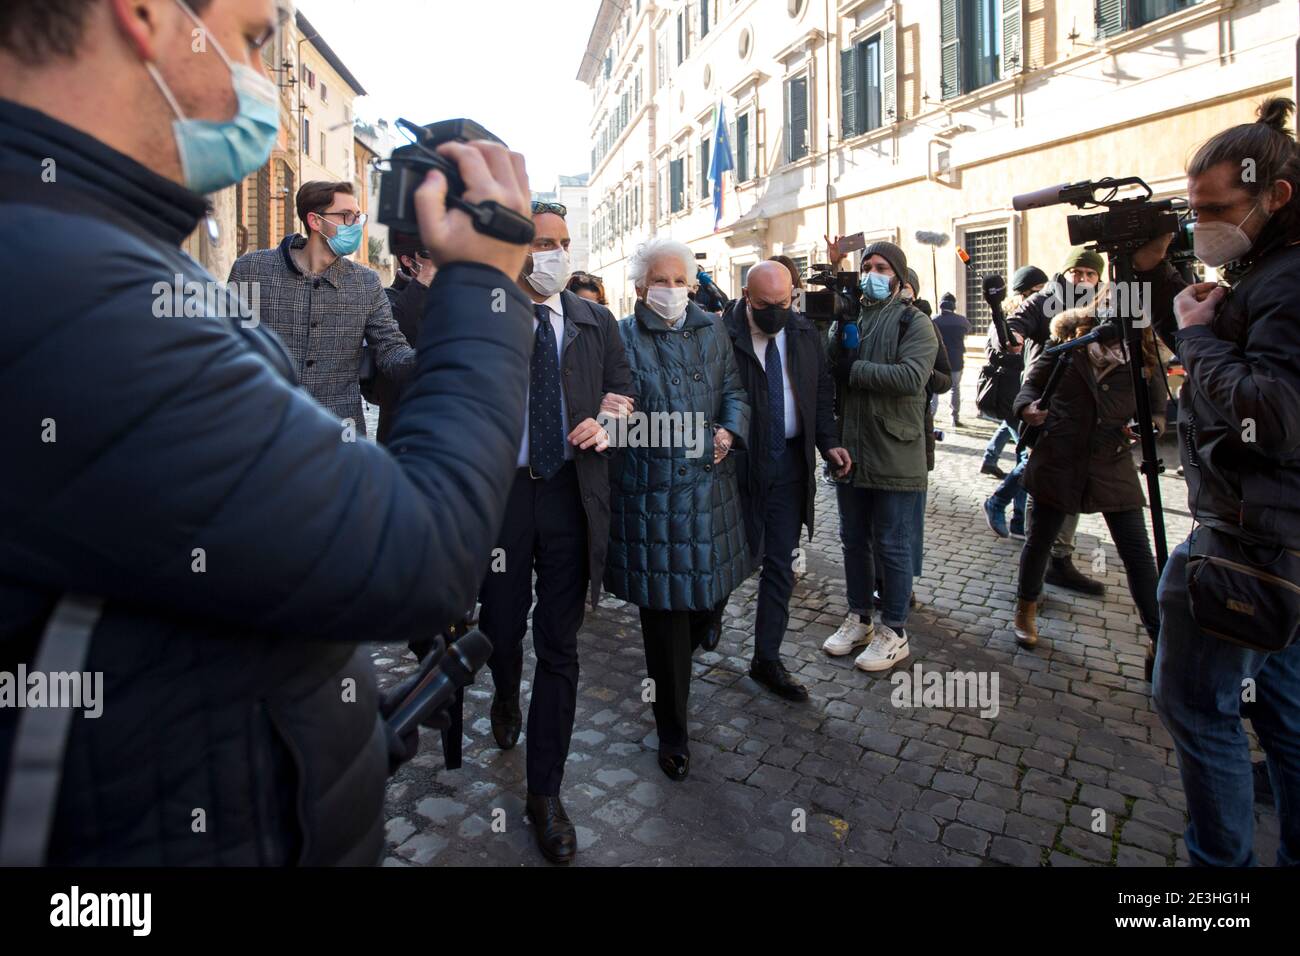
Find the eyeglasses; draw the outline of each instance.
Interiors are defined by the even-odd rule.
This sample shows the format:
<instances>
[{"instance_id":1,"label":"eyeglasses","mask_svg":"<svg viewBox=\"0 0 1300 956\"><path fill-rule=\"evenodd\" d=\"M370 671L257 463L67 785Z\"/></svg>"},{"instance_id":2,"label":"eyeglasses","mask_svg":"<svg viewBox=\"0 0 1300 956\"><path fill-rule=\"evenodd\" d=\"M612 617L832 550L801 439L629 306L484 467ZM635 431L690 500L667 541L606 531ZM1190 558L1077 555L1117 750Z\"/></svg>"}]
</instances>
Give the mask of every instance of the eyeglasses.
<instances>
[{"instance_id":1,"label":"eyeglasses","mask_svg":"<svg viewBox=\"0 0 1300 956\"><path fill-rule=\"evenodd\" d=\"M533 201L531 205L531 211L533 215L545 213L551 213L559 216L562 218L567 217L567 207L563 204L556 202L551 202Z\"/></svg>"},{"instance_id":2,"label":"eyeglasses","mask_svg":"<svg viewBox=\"0 0 1300 956\"><path fill-rule=\"evenodd\" d=\"M363 224L368 221L368 217L364 212L340 211L331 212L325 211L316 214L324 217L333 216L338 216L342 217L342 224L349 227L358 224Z\"/></svg>"}]
</instances>

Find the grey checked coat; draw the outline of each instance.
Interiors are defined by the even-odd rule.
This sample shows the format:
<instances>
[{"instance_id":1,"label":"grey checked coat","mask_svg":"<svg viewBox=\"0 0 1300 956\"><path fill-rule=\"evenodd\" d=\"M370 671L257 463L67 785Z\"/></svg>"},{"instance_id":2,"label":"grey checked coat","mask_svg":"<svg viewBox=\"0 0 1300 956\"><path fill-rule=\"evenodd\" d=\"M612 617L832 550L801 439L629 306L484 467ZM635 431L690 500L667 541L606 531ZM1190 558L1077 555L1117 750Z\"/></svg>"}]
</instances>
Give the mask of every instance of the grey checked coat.
<instances>
[{"instance_id":1,"label":"grey checked coat","mask_svg":"<svg viewBox=\"0 0 1300 956\"><path fill-rule=\"evenodd\" d=\"M340 257L318 276L305 275L294 262L288 249L302 247L306 241L301 235L286 236L278 248L251 252L237 259L230 272L229 282L258 282L258 315L262 324L278 335L291 359L302 387L321 405L337 417L354 421L358 435L366 434L358 378L363 344L370 343L378 370L394 382L402 382L415 372L416 352L399 331L378 273L345 257Z\"/></svg>"}]
</instances>

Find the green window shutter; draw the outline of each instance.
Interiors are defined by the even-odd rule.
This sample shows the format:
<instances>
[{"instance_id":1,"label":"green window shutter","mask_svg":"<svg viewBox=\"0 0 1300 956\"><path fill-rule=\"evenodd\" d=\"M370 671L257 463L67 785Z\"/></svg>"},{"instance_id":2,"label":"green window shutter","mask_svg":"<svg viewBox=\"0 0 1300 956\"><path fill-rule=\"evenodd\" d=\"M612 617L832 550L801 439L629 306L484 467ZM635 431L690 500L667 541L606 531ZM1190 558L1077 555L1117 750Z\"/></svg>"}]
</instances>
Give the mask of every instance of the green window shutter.
<instances>
[{"instance_id":1,"label":"green window shutter","mask_svg":"<svg viewBox=\"0 0 1300 956\"><path fill-rule=\"evenodd\" d=\"M792 79L786 83L787 114L787 162L794 162L806 156L809 148L808 137L808 77L804 75Z\"/></svg>"},{"instance_id":2,"label":"green window shutter","mask_svg":"<svg viewBox=\"0 0 1300 956\"><path fill-rule=\"evenodd\" d=\"M1022 0L1002 0L1002 57L1001 70L1003 78L1023 71L1022 10Z\"/></svg>"},{"instance_id":3,"label":"green window shutter","mask_svg":"<svg viewBox=\"0 0 1300 956\"><path fill-rule=\"evenodd\" d=\"M735 141L737 145L737 159L736 182L745 182L749 180L749 114L747 113L737 118L737 131Z\"/></svg>"},{"instance_id":4,"label":"green window shutter","mask_svg":"<svg viewBox=\"0 0 1300 956\"><path fill-rule=\"evenodd\" d=\"M896 24L892 19L881 32L881 125L890 125L899 121L897 106L897 75L896 40Z\"/></svg>"},{"instance_id":5,"label":"green window shutter","mask_svg":"<svg viewBox=\"0 0 1300 956\"><path fill-rule=\"evenodd\" d=\"M858 59L856 47L841 51L841 69L842 139L849 139L862 131L860 118L858 114Z\"/></svg>"},{"instance_id":6,"label":"green window shutter","mask_svg":"<svg viewBox=\"0 0 1300 956\"><path fill-rule=\"evenodd\" d=\"M1096 34L1098 38L1110 37L1125 31L1127 27L1127 0L1095 0Z\"/></svg>"},{"instance_id":7,"label":"green window shutter","mask_svg":"<svg viewBox=\"0 0 1300 956\"><path fill-rule=\"evenodd\" d=\"M699 198L706 199L710 196L709 174L710 170L709 162L710 158L710 138L703 138L700 143L699 154L700 186Z\"/></svg>"},{"instance_id":8,"label":"green window shutter","mask_svg":"<svg viewBox=\"0 0 1300 956\"><path fill-rule=\"evenodd\" d=\"M941 99L946 100L959 96L964 91L961 76L961 29L960 0L940 0L941 81Z\"/></svg>"}]
</instances>

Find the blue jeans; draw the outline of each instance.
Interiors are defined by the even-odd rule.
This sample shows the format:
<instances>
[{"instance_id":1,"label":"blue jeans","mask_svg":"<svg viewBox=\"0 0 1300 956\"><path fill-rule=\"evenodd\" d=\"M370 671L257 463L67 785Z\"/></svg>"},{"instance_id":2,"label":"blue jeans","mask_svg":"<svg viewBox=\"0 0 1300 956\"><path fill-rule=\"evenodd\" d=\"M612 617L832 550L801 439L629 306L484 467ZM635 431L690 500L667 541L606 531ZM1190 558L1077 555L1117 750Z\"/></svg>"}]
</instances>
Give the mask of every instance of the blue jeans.
<instances>
[{"instance_id":1,"label":"blue jeans","mask_svg":"<svg viewBox=\"0 0 1300 956\"><path fill-rule=\"evenodd\" d=\"M1013 521L1023 528L1025 516L1027 494L1022 483L1022 476L1028 462L1029 449L1025 448L1021 452L1018 462L1002 481L990 498L1000 510L1004 511L1009 504L1013 507Z\"/></svg>"},{"instance_id":2,"label":"blue jeans","mask_svg":"<svg viewBox=\"0 0 1300 956\"><path fill-rule=\"evenodd\" d=\"M1248 717L1264 748L1281 828L1277 866L1300 866L1300 642L1277 654L1258 652L1201 633L1192 616L1186 582L1187 542L1171 553L1158 587L1161 623L1154 675L1153 698L1158 713L1175 742L1190 821L1184 836L1192 864L1210 866L1254 866L1254 791L1250 754L1242 717ZM1242 704L1246 678L1253 679L1255 702Z\"/></svg>"},{"instance_id":3,"label":"blue jeans","mask_svg":"<svg viewBox=\"0 0 1300 956\"><path fill-rule=\"evenodd\" d=\"M871 621L876 552L883 569L882 622L896 630L901 630L907 622L913 578L913 524L917 499L923 499L924 493L857 488L849 484L836 484L840 521L840 533L844 557L847 596L850 612L858 614L863 621Z\"/></svg>"},{"instance_id":4,"label":"blue jeans","mask_svg":"<svg viewBox=\"0 0 1300 956\"><path fill-rule=\"evenodd\" d=\"M1009 442L1017 439L1017 431L1011 424L1004 420L1000 424L986 446L983 461L983 465L995 465L1000 457L1005 446Z\"/></svg>"},{"instance_id":5,"label":"blue jeans","mask_svg":"<svg viewBox=\"0 0 1300 956\"><path fill-rule=\"evenodd\" d=\"M922 575L923 567L923 556L926 506L928 494L928 490L918 494L913 510L912 519L912 569L914 578L918 578Z\"/></svg>"}]
</instances>

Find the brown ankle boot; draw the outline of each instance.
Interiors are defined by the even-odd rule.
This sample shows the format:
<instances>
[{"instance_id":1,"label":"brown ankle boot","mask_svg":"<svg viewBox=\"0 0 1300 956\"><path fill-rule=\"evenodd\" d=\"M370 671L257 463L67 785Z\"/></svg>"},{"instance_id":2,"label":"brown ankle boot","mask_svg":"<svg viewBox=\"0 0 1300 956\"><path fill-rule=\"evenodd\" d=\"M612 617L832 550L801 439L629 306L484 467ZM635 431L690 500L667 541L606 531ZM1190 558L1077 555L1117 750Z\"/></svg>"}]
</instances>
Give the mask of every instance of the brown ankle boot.
<instances>
[{"instance_id":1,"label":"brown ankle boot","mask_svg":"<svg viewBox=\"0 0 1300 956\"><path fill-rule=\"evenodd\" d=\"M1038 642L1038 633L1036 627L1037 600L1018 599L1013 626L1018 644L1026 648L1033 648Z\"/></svg>"}]
</instances>

